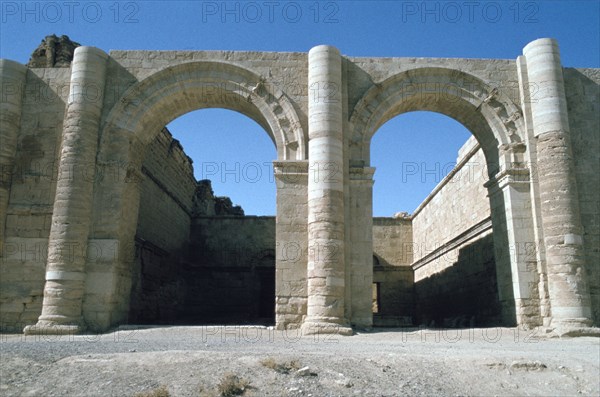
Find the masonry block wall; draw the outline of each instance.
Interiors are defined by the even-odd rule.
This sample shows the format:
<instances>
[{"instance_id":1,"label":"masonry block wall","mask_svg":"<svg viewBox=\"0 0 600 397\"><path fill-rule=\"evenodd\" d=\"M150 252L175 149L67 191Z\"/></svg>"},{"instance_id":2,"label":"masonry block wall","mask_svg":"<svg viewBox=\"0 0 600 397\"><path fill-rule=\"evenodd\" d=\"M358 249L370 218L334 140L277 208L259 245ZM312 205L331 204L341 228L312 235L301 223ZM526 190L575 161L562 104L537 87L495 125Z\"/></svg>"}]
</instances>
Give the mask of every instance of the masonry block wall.
<instances>
[{"instance_id":1,"label":"masonry block wall","mask_svg":"<svg viewBox=\"0 0 600 397\"><path fill-rule=\"evenodd\" d=\"M307 224L306 220L308 213L307 191L308 187L308 163L304 162L275 162L275 175L277 186L277 192L276 245L276 322L281 329L298 328L306 316L307 308L307 254L309 249Z\"/></svg>"}]
</instances>

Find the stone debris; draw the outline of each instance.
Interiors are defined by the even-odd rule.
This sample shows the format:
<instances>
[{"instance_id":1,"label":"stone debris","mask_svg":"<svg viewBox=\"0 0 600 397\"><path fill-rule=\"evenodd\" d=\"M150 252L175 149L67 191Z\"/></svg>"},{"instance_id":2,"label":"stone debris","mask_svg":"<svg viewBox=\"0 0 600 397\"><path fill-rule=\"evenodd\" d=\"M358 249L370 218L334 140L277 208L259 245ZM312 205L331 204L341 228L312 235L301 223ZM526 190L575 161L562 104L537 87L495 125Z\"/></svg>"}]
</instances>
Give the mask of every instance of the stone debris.
<instances>
[{"instance_id":1,"label":"stone debris","mask_svg":"<svg viewBox=\"0 0 600 397\"><path fill-rule=\"evenodd\" d=\"M317 373L311 371L309 366L305 366L305 367L299 369L294 373L298 376L304 377L309 376L317 376Z\"/></svg>"},{"instance_id":2,"label":"stone debris","mask_svg":"<svg viewBox=\"0 0 600 397\"><path fill-rule=\"evenodd\" d=\"M528 361L516 360L511 363L510 368L510 369L514 370L537 371L542 371L548 368L547 367L544 363L543 363L539 361Z\"/></svg>"}]
</instances>

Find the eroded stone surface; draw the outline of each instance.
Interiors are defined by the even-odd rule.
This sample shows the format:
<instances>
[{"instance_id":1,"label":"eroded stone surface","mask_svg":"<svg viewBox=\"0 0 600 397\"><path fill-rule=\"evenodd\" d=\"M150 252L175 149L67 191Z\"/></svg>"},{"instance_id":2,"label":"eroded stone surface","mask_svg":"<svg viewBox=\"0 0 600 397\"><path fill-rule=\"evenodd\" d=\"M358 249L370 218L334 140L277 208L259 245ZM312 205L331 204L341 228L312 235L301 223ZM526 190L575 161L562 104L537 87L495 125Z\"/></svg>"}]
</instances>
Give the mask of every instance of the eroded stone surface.
<instances>
[{"instance_id":1,"label":"eroded stone surface","mask_svg":"<svg viewBox=\"0 0 600 397\"><path fill-rule=\"evenodd\" d=\"M56 67L61 68L70 66L73 59L75 49L81 45L69 39L69 37L65 35L58 37L54 34L45 37L39 46L34 51L31 56L27 66L33 68L49 68Z\"/></svg>"}]
</instances>

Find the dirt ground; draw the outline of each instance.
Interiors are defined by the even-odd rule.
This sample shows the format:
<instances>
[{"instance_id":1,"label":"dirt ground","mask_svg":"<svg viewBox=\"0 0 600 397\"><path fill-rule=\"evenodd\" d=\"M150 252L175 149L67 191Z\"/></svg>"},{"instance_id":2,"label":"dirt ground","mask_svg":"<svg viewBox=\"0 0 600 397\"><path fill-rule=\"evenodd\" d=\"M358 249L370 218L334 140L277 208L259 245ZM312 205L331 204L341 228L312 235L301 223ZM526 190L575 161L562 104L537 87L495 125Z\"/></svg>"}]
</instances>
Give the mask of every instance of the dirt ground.
<instances>
[{"instance_id":1,"label":"dirt ground","mask_svg":"<svg viewBox=\"0 0 600 397\"><path fill-rule=\"evenodd\" d=\"M0 335L0 396L134 396L139 393L148 396L162 386L170 396L220 396L219 388L227 374L232 374L247 385L241 393L245 396L551 396L600 396L600 339L592 337L554 338L515 328L462 329L375 329L350 336L328 335L303 336L297 331L277 331L264 327L125 327L103 335L49 336Z\"/></svg>"}]
</instances>

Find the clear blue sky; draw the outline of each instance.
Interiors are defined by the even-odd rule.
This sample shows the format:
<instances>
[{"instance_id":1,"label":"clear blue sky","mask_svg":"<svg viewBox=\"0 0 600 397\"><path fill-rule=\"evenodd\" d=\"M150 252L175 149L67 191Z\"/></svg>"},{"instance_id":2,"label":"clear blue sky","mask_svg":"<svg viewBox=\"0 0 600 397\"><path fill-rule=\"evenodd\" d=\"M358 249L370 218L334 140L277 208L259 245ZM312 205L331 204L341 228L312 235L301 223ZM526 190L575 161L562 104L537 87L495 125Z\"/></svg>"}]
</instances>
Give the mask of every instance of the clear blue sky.
<instances>
[{"instance_id":1,"label":"clear blue sky","mask_svg":"<svg viewBox=\"0 0 600 397\"><path fill-rule=\"evenodd\" d=\"M600 68L600 2L596 0L578 1L346 1L100 1L58 1L30 2L1 0L0 5L0 57L25 63L44 36L50 34L66 34L79 43L105 49L259 50L264 51L307 51L317 44L332 44L349 56L451 57L515 59L529 41L542 37L553 37L559 41L564 66ZM194 162L197 178L211 177L216 194L230 196L234 202L243 206L248 214L275 214L275 189L269 164L275 157L275 148L264 131L251 120L239 114L218 109L209 109L186 114L168 125ZM377 168L374 192L374 215L388 216L398 211L412 212L449 169L448 164L455 161L457 151L470 134L461 125L443 115L420 112L398 116L383 126L375 136L372 148L372 162ZM407 163L416 163L424 170L441 170L439 175L432 174L402 177Z\"/></svg>"}]
</instances>

